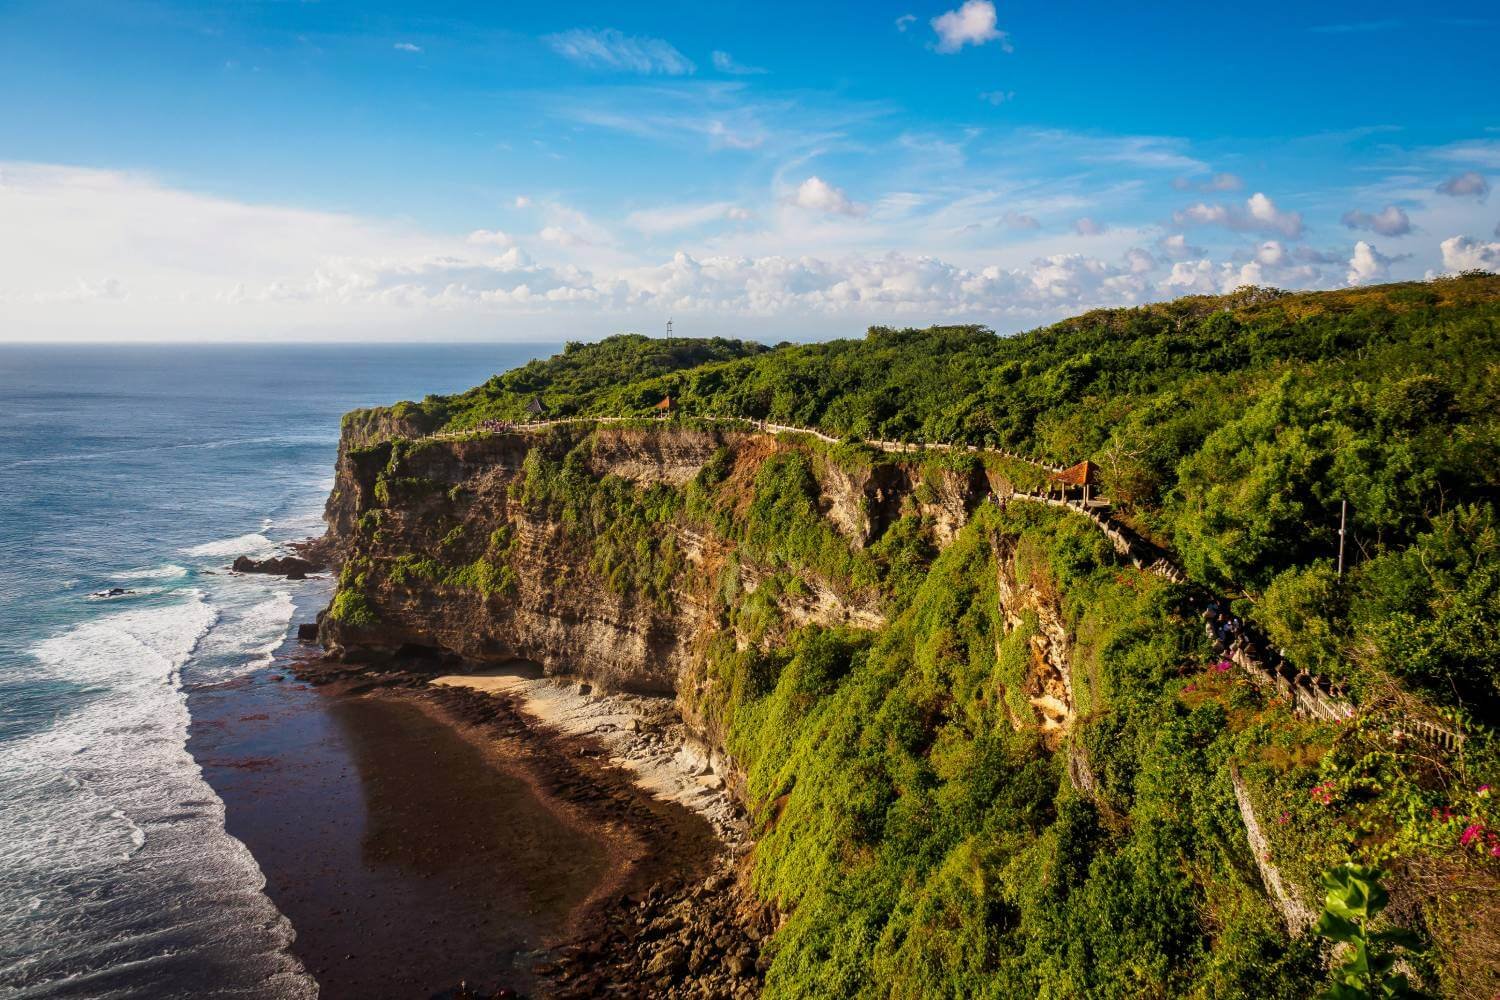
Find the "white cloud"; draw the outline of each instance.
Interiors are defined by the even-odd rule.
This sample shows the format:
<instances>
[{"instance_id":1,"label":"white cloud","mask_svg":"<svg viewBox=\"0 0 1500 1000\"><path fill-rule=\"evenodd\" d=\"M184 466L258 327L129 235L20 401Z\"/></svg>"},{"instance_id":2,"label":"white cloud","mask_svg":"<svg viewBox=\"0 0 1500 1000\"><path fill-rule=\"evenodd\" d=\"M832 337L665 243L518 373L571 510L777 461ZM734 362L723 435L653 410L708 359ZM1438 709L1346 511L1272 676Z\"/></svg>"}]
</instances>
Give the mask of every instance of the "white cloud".
<instances>
[{"instance_id":1,"label":"white cloud","mask_svg":"<svg viewBox=\"0 0 1500 1000\"><path fill-rule=\"evenodd\" d=\"M1183 171L1195 173L1208 170L1207 164L1185 152L1189 148L1187 142L1179 138L1147 135L1099 135L1056 129L1039 129L1018 133L1022 137L1033 141L1036 153L1054 160L1061 157L1072 157L1083 163L1127 166L1145 169Z\"/></svg>"},{"instance_id":2,"label":"white cloud","mask_svg":"<svg viewBox=\"0 0 1500 1000\"><path fill-rule=\"evenodd\" d=\"M1465 236L1455 236L1443 241L1440 245L1443 267L1447 272L1457 272L1471 270L1484 270L1500 272L1500 242L1480 242Z\"/></svg>"},{"instance_id":3,"label":"white cloud","mask_svg":"<svg viewBox=\"0 0 1500 1000\"><path fill-rule=\"evenodd\" d=\"M690 75L696 71L696 65L669 43L657 38L628 36L614 28L600 29L575 29L547 36L543 39L555 52L576 63L591 68L651 75Z\"/></svg>"},{"instance_id":4,"label":"white cloud","mask_svg":"<svg viewBox=\"0 0 1500 1000\"><path fill-rule=\"evenodd\" d=\"M1486 197L1490 189L1487 179L1477 172L1471 170L1452 176L1436 187L1438 193L1454 197L1474 197L1482 200Z\"/></svg>"},{"instance_id":5,"label":"white cloud","mask_svg":"<svg viewBox=\"0 0 1500 1000\"><path fill-rule=\"evenodd\" d=\"M1238 191L1244 186L1241 178L1233 173L1221 172L1204 179L1195 179L1191 177L1179 176L1172 181L1173 189L1180 191L1219 192Z\"/></svg>"},{"instance_id":6,"label":"white cloud","mask_svg":"<svg viewBox=\"0 0 1500 1000\"><path fill-rule=\"evenodd\" d=\"M716 50L712 54L713 65L718 72L734 75L756 75L768 73L766 69L760 67L745 65L737 62L728 52Z\"/></svg>"},{"instance_id":7,"label":"white cloud","mask_svg":"<svg viewBox=\"0 0 1500 1000\"><path fill-rule=\"evenodd\" d=\"M1341 221L1348 229L1365 229L1382 236L1393 237L1405 235L1412 231L1412 225L1405 211L1396 205L1388 205L1378 213L1370 213L1352 209L1342 216Z\"/></svg>"},{"instance_id":8,"label":"white cloud","mask_svg":"<svg viewBox=\"0 0 1500 1000\"><path fill-rule=\"evenodd\" d=\"M898 31L903 33L907 31L908 27L917 20L917 16L910 14L905 14L897 18L894 23Z\"/></svg>"},{"instance_id":9,"label":"white cloud","mask_svg":"<svg viewBox=\"0 0 1500 1000\"><path fill-rule=\"evenodd\" d=\"M423 53L423 48L412 43L406 42L399 42L394 44L393 48L398 51L413 53Z\"/></svg>"},{"instance_id":10,"label":"white cloud","mask_svg":"<svg viewBox=\"0 0 1500 1000\"><path fill-rule=\"evenodd\" d=\"M1158 249L1168 258L1174 260L1182 260L1190 258L1201 258L1205 252L1203 248L1189 245L1185 235L1181 233L1163 235L1157 242Z\"/></svg>"},{"instance_id":11,"label":"white cloud","mask_svg":"<svg viewBox=\"0 0 1500 1000\"><path fill-rule=\"evenodd\" d=\"M1391 258L1379 253L1374 246L1364 241L1359 241L1355 244L1345 281L1352 286L1383 280L1388 277Z\"/></svg>"},{"instance_id":12,"label":"white cloud","mask_svg":"<svg viewBox=\"0 0 1500 1000\"><path fill-rule=\"evenodd\" d=\"M514 208L519 209L524 209L529 208L532 204L532 200L529 196L519 195L514 198L512 203Z\"/></svg>"},{"instance_id":13,"label":"white cloud","mask_svg":"<svg viewBox=\"0 0 1500 1000\"><path fill-rule=\"evenodd\" d=\"M33 302L46 305L70 303L105 302L124 302L129 296L123 283L117 278L107 277L93 282L79 277L71 287L36 292L32 297ZM0 302L4 302L4 297L0 295Z\"/></svg>"},{"instance_id":14,"label":"white cloud","mask_svg":"<svg viewBox=\"0 0 1500 1000\"><path fill-rule=\"evenodd\" d=\"M625 219L626 224L639 231L652 235L696 228L715 222L748 220L752 215L749 211L731 202L714 202L700 205L670 206L660 208L639 210L631 213Z\"/></svg>"},{"instance_id":15,"label":"white cloud","mask_svg":"<svg viewBox=\"0 0 1500 1000\"><path fill-rule=\"evenodd\" d=\"M147 179L113 172L6 164L0 190L0 216L13 224L0 233L0 336L99 335L200 338L206 328L223 337L474 335L492 334L498 318L526 317L512 327L530 336L603 335L670 311L697 315L713 332L846 332L865 323L975 321L1013 330L1099 306L1137 304L1187 292L1219 293L1247 283L1322 288L1372 276L1397 259L1375 253L1326 257L1276 235L1231 260L1190 245L1183 233L1156 234L1122 226L1081 242L1065 221L1113 204L1068 190L996 188L951 200L920 186L896 187L870 209L816 175L786 186L756 226L730 226L751 216L747 206L728 200L648 207L604 222L552 201L535 204L537 231L480 229L443 235L342 215L257 206L173 190ZM1500 245L1459 238L1444 245L1443 260L1449 268L1500 264ZM1031 213L1059 221L1042 236ZM664 254L640 235L673 240ZM1233 211L1260 225L1248 202ZM890 246L918 246L929 252L885 252ZM966 222L981 228L954 239Z\"/></svg>"},{"instance_id":16,"label":"white cloud","mask_svg":"<svg viewBox=\"0 0 1500 1000\"><path fill-rule=\"evenodd\" d=\"M487 245L503 247L508 247L513 245L515 241L510 235L500 230L487 230L479 229L471 232L467 238L467 243L474 245Z\"/></svg>"},{"instance_id":17,"label":"white cloud","mask_svg":"<svg viewBox=\"0 0 1500 1000\"><path fill-rule=\"evenodd\" d=\"M1090 217L1082 217L1074 221L1074 230L1078 235L1087 237L1101 235L1108 230L1104 224L1095 221Z\"/></svg>"},{"instance_id":18,"label":"white cloud","mask_svg":"<svg viewBox=\"0 0 1500 1000\"><path fill-rule=\"evenodd\" d=\"M1300 238L1303 228L1302 215L1297 212L1284 212L1277 207L1272 199L1258 191L1248 199L1243 207L1201 202L1174 213L1173 220L1178 226L1201 225L1215 225L1238 231L1270 233L1293 239Z\"/></svg>"},{"instance_id":19,"label":"white cloud","mask_svg":"<svg viewBox=\"0 0 1500 1000\"><path fill-rule=\"evenodd\" d=\"M554 225L544 227L538 231L538 237L546 242L569 248L585 246L589 245L589 241L581 235L563 227Z\"/></svg>"},{"instance_id":20,"label":"white cloud","mask_svg":"<svg viewBox=\"0 0 1500 1000\"><path fill-rule=\"evenodd\" d=\"M1500 169L1500 140L1471 140L1451 144L1434 150L1434 154L1442 159L1469 164L1476 164L1490 170Z\"/></svg>"},{"instance_id":21,"label":"white cloud","mask_svg":"<svg viewBox=\"0 0 1500 1000\"><path fill-rule=\"evenodd\" d=\"M936 51L944 53L956 53L966 45L981 46L991 41L999 40L1008 49L1005 32L998 30L996 10L993 3L988 0L965 0L962 6L932 19L931 25L938 37Z\"/></svg>"},{"instance_id":22,"label":"white cloud","mask_svg":"<svg viewBox=\"0 0 1500 1000\"><path fill-rule=\"evenodd\" d=\"M995 106L1012 101L1015 95L1015 91L994 90L980 92L978 96L980 100Z\"/></svg>"},{"instance_id":23,"label":"white cloud","mask_svg":"<svg viewBox=\"0 0 1500 1000\"><path fill-rule=\"evenodd\" d=\"M852 216L865 215L866 207L852 201L842 189L828 183L816 176L811 176L800 184L790 198L791 203L801 208L811 211Z\"/></svg>"},{"instance_id":24,"label":"white cloud","mask_svg":"<svg viewBox=\"0 0 1500 1000\"><path fill-rule=\"evenodd\" d=\"M1256 249L1255 261L1266 266L1276 267L1285 266L1290 258L1284 245L1280 241L1271 240L1263 243Z\"/></svg>"},{"instance_id":25,"label":"white cloud","mask_svg":"<svg viewBox=\"0 0 1500 1000\"><path fill-rule=\"evenodd\" d=\"M1279 232L1290 238L1299 238L1303 227L1301 213L1291 212L1282 212L1269 197L1257 192L1246 202L1250 217L1262 227Z\"/></svg>"}]
</instances>

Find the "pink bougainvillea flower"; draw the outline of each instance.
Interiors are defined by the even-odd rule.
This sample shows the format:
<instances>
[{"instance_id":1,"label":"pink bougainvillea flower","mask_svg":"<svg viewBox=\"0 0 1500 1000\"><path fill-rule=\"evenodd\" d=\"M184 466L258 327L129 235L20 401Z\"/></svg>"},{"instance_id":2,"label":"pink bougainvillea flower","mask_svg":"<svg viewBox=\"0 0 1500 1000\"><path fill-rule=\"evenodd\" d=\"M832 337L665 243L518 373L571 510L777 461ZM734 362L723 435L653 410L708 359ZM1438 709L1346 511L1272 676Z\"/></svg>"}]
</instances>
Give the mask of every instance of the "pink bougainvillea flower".
<instances>
[{"instance_id":1,"label":"pink bougainvillea flower","mask_svg":"<svg viewBox=\"0 0 1500 1000\"><path fill-rule=\"evenodd\" d=\"M1483 784L1477 787L1476 794L1480 797L1488 797L1492 787L1488 784Z\"/></svg>"},{"instance_id":2,"label":"pink bougainvillea flower","mask_svg":"<svg viewBox=\"0 0 1500 1000\"><path fill-rule=\"evenodd\" d=\"M1187 683L1183 689L1184 692L1191 692L1196 689L1196 685L1193 683Z\"/></svg>"},{"instance_id":3,"label":"pink bougainvillea flower","mask_svg":"<svg viewBox=\"0 0 1500 1000\"><path fill-rule=\"evenodd\" d=\"M1287 811L1282 811L1278 817L1278 824L1284 825L1288 823L1290 819L1290 813Z\"/></svg>"},{"instance_id":4,"label":"pink bougainvillea flower","mask_svg":"<svg viewBox=\"0 0 1500 1000\"><path fill-rule=\"evenodd\" d=\"M1466 827L1460 836L1459 841L1461 846L1467 846L1480 836L1483 831L1482 825L1477 823L1472 823Z\"/></svg>"},{"instance_id":5,"label":"pink bougainvillea flower","mask_svg":"<svg viewBox=\"0 0 1500 1000\"><path fill-rule=\"evenodd\" d=\"M1222 660L1215 664L1214 669L1221 673L1226 672L1232 669L1233 665L1229 660Z\"/></svg>"}]
</instances>

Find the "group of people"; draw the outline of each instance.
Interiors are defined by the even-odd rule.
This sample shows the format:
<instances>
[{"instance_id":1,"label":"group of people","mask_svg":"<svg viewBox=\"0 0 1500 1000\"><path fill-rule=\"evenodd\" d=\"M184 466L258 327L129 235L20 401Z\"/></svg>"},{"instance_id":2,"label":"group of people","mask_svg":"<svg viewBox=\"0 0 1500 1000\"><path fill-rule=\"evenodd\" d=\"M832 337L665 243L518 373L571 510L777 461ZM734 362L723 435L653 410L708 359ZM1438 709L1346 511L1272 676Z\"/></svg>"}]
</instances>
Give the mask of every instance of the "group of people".
<instances>
[{"instance_id":1,"label":"group of people","mask_svg":"<svg viewBox=\"0 0 1500 1000\"><path fill-rule=\"evenodd\" d=\"M1216 650L1222 652L1234 646L1244 633L1244 623L1219 603L1218 599L1211 599L1202 614L1207 636L1213 643Z\"/></svg>"},{"instance_id":2,"label":"group of people","mask_svg":"<svg viewBox=\"0 0 1500 1000\"><path fill-rule=\"evenodd\" d=\"M486 431L495 432L508 432L516 429L518 425L515 421L505 420L487 419L479 423L478 428Z\"/></svg>"}]
</instances>

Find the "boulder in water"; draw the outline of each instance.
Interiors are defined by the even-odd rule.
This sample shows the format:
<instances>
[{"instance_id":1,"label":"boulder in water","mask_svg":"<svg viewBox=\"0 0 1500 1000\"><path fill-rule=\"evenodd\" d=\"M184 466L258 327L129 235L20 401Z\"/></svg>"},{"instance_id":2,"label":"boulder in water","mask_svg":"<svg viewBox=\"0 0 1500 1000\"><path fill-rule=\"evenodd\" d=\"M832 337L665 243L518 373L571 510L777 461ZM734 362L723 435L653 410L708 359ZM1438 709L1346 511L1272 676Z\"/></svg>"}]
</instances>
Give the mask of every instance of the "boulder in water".
<instances>
[{"instance_id":1,"label":"boulder in water","mask_svg":"<svg viewBox=\"0 0 1500 1000\"><path fill-rule=\"evenodd\" d=\"M295 556L273 557L261 560L253 559L247 556L239 556L232 564L232 570L242 573L256 573L283 576L289 579L299 580L306 579L308 573L315 571L320 567L308 560Z\"/></svg>"}]
</instances>

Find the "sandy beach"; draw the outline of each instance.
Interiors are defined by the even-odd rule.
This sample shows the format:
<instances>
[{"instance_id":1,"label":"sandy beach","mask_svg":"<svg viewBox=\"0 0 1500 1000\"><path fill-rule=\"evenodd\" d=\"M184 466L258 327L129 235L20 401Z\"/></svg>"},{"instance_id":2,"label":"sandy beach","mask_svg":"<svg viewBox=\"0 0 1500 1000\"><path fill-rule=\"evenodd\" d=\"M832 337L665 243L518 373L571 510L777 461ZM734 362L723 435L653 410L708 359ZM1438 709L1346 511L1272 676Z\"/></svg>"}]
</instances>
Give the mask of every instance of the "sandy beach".
<instances>
[{"instance_id":1,"label":"sandy beach","mask_svg":"<svg viewBox=\"0 0 1500 1000\"><path fill-rule=\"evenodd\" d=\"M672 759L687 766L663 798L641 788L637 772L610 763L621 752L605 730L582 735L537 719L566 723L569 697L551 682L479 677L433 685L425 677L397 672L371 679L338 665L299 663L300 681L285 662L245 680L193 692L192 751L227 808L226 828L250 848L267 879L266 891L296 928L294 951L319 981L323 997L428 997L468 985L486 995L553 995L544 970L555 969L559 946L578 939L611 907L700 881L725 849L710 822L718 789L702 764L659 746L653 780L671 786ZM641 738L620 706L608 706L632 737ZM728 810L717 825L733 827Z\"/></svg>"}]
</instances>

